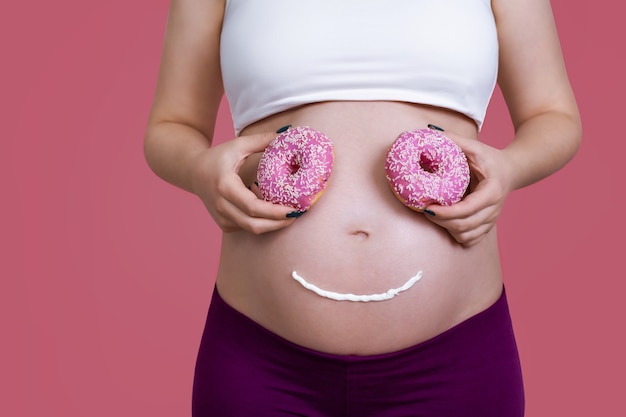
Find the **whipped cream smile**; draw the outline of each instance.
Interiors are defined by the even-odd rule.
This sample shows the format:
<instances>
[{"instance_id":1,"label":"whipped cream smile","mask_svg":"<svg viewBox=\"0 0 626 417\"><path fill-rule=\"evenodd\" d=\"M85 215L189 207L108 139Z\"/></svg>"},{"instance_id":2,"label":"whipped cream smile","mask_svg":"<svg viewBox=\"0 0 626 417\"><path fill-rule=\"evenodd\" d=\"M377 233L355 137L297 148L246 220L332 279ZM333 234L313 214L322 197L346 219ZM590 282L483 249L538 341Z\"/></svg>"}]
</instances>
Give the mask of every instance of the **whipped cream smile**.
<instances>
[{"instance_id":1,"label":"whipped cream smile","mask_svg":"<svg viewBox=\"0 0 626 417\"><path fill-rule=\"evenodd\" d=\"M402 292L407 290L413 286L418 281L422 278L422 271L419 272L400 287L390 289L383 293L362 295L357 295L350 293L339 293L325 290L320 288L315 285L308 282L295 271L292 271L292 278L301 284L304 288L313 292L320 296L338 301L368 302L373 301L383 301L391 299Z\"/></svg>"}]
</instances>

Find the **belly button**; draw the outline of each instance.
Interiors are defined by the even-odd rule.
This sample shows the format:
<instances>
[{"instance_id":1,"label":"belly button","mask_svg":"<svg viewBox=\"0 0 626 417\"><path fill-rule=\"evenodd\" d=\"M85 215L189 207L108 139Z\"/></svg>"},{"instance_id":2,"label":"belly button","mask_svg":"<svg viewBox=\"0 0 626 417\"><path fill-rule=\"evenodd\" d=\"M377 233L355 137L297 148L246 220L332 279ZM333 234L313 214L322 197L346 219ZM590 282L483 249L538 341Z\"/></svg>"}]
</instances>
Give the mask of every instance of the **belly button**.
<instances>
[{"instance_id":1,"label":"belly button","mask_svg":"<svg viewBox=\"0 0 626 417\"><path fill-rule=\"evenodd\" d=\"M355 236L358 236L363 238L367 238L371 235L366 231L362 230L357 230L351 233L351 234Z\"/></svg>"}]
</instances>

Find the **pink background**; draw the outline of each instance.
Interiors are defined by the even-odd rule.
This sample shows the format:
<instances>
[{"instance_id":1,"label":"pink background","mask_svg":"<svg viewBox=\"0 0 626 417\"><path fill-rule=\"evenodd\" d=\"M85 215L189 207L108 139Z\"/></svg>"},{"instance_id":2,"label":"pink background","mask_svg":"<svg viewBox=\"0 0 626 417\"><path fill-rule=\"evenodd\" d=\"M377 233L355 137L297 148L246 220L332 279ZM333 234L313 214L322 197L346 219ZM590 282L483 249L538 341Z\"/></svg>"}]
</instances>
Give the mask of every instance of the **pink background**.
<instances>
[{"instance_id":1,"label":"pink background","mask_svg":"<svg viewBox=\"0 0 626 417\"><path fill-rule=\"evenodd\" d=\"M142 137L155 83L168 4L167 0L52 1L13 1L0 12L0 185L2 200L0 207L0 416L189 416L193 365L216 268L220 234L198 199L159 180L147 167L142 156ZM584 145L574 161L552 178L511 195L500 222L501 248L507 287L525 373L528 416L625 416L624 377L626 370L624 331L626 276L623 250L625 201L624 73L624 22L617 2L554 0L554 9L571 78L579 101L585 126ZM510 138L510 127L500 98L496 94L483 133L483 140L498 145ZM228 114L222 111L218 135L221 140L233 137Z\"/></svg>"}]
</instances>

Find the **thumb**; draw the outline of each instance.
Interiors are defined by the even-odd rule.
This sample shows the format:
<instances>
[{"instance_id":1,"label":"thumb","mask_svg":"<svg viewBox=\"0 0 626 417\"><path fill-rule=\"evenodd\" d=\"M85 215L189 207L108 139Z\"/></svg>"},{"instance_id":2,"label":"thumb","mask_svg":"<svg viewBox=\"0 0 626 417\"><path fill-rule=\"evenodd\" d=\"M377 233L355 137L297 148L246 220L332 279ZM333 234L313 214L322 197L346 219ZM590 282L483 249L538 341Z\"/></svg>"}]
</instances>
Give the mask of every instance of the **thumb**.
<instances>
[{"instance_id":1,"label":"thumb","mask_svg":"<svg viewBox=\"0 0 626 417\"><path fill-rule=\"evenodd\" d=\"M447 206L437 204L433 204L426 207L426 210L430 211L428 218L435 221L440 220L463 219L475 214L480 208L480 201L477 201L476 196L472 194L470 194L460 201L451 205Z\"/></svg>"},{"instance_id":2,"label":"thumb","mask_svg":"<svg viewBox=\"0 0 626 417\"><path fill-rule=\"evenodd\" d=\"M450 134L446 131L446 135L458 145L465 154L475 154L477 149L480 145L480 142L478 140L461 136L460 135Z\"/></svg>"},{"instance_id":3,"label":"thumb","mask_svg":"<svg viewBox=\"0 0 626 417\"><path fill-rule=\"evenodd\" d=\"M251 154L264 151L267 146L276 138L278 134L283 132L287 130L290 126L286 126L279 129L275 132L267 132L238 137L237 140L239 141L240 149L244 154L245 157Z\"/></svg>"},{"instance_id":4,"label":"thumb","mask_svg":"<svg viewBox=\"0 0 626 417\"><path fill-rule=\"evenodd\" d=\"M238 172L244 164L250 158L255 158L256 164L258 164L258 160L267 147L277 136L277 134L287 129L288 128L282 128L275 132L267 132L248 135L235 138L233 142L235 143L237 154L237 162L234 169ZM256 178L256 174L254 174L252 178Z\"/></svg>"}]
</instances>

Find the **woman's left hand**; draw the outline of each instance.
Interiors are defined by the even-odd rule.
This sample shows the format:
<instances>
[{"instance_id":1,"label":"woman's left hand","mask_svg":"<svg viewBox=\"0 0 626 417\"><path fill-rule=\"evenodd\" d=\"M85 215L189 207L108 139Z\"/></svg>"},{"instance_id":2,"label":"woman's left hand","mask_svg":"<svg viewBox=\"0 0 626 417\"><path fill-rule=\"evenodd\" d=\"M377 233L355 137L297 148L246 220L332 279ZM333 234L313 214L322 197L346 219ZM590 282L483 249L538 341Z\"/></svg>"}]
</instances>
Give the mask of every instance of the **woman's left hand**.
<instances>
[{"instance_id":1,"label":"woman's left hand","mask_svg":"<svg viewBox=\"0 0 626 417\"><path fill-rule=\"evenodd\" d=\"M505 151L490 146L476 140L449 135L461 148L467 156L471 174L470 191L461 201L450 206L445 206L434 204L425 208L435 215L427 214L425 215L429 220L446 229L457 242L466 247L470 247L480 242L495 225L508 193L512 190L512 166Z\"/></svg>"}]
</instances>

